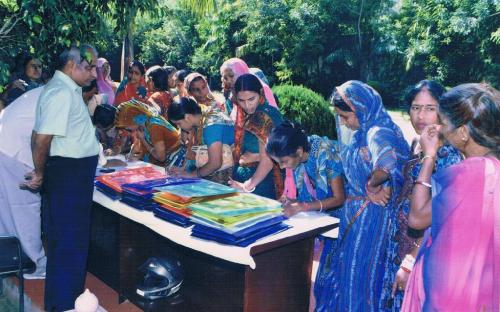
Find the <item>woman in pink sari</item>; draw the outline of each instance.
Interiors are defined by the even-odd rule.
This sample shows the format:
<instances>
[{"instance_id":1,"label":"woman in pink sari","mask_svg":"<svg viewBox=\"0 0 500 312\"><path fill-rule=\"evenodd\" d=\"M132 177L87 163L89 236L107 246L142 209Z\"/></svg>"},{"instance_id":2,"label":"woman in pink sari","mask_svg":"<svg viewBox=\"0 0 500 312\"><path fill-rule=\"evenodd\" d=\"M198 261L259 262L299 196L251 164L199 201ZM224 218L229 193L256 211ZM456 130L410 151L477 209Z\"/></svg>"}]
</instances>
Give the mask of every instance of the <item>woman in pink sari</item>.
<instances>
[{"instance_id":1,"label":"woman in pink sari","mask_svg":"<svg viewBox=\"0 0 500 312\"><path fill-rule=\"evenodd\" d=\"M115 82L111 80L110 74L111 68L108 61L104 58L99 58L97 61L96 71L97 73L97 85L99 94L103 94L107 97L106 102L108 104L113 105L115 98L115 92L117 87Z\"/></svg>"},{"instance_id":2,"label":"woman in pink sari","mask_svg":"<svg viewBox=\"0 0 500 312\"><path fill-rule=\"evenodd\" d=\"M425 127L421 137L421 143L424 154L422 168L415 184L408 225L419 230L432 219L431 227L426 235L406 288L402 311L500 311L500 118L500 92L485 84L463 84L452 89L441 97L439 103L442 126L432 125ZM431 178L440 133L454 146L465 155L466 160L437 173ZM426 190L432 186L433 196L432 200Z\"/></svg>"}]
</instances>

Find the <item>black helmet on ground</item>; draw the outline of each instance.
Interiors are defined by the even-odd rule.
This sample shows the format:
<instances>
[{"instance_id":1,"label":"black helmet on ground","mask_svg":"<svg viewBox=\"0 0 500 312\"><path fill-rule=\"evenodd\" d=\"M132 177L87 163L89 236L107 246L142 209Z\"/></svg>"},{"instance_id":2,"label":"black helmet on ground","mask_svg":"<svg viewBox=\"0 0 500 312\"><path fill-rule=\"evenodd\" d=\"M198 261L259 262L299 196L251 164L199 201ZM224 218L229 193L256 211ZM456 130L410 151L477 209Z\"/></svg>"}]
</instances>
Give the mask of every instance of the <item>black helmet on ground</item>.
<instances>
[{"instance_id":1,"label":"black helmet on ground","mask_svg":"<svg viewBox=\"0 0 500 312\"><path fill-rule=\"evenodd\" d=\"M179 291L183 281L183 274L181 265L179 261L170 258L158 257L151 257L138 269L144 273L144 278L137 286L136 293L141 296L147 299L153 299L165 298L173 295Z\"/></svg>"}]
</instances>

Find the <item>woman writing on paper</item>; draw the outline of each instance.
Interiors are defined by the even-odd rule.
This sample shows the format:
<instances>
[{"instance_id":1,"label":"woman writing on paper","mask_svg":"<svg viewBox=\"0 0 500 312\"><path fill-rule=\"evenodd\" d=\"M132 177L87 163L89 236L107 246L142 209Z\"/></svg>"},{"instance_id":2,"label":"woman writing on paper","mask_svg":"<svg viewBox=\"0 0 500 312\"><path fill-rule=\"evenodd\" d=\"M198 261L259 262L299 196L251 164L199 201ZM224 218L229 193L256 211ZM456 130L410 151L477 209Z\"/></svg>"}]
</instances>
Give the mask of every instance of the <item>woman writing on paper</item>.
<instances>
[{"instance_id":1,"label":"woman writing on paper","mask_svg":"<svg viewBox=\"0 0 500 312\"><path fill-rule=\"evenodd\" d=\"M226 183L231 175L233 162L231 148L234 143L234 125L232 121L228 116L221 112L217 112L207 107L203 108L191 98L182 97L178 103L174 102L170 107L168 111L169 119L176 125L188 134L187 154L186 155L187 160L183 168L177 167L172 167L170 172L182 176L196 176L205 178L220 183Z\"/></svg>"},{"instance_id":2,"label":"woman writing on paper","mask_svg":"<svg viewBox=\"0 0 500 312\"><path fill-rule=\"evenodd\" d=\"M283 168L292 169L297 195L297 200L284 200L284 212L288 217L303 211L322 211L341 206L345 200L342 172L342 166L335 143L325 137L320 137L316 135L307 136L298 124L286 121L271 131L266 146L266 150L270 157Z\"/></svg>"},{"instance_id":3,"label":"woman writing on paper","mask_svg":"<svg viewBox=\"0 0 500 312\"><path fill-rule=\"evenodd\" d=\"M265 95L263 87L259 79L252 74L244 74L237 79L234 86L236 102L237 104L235 108L237 112L235 128L235 145L233 153L234 162L233 179L229 180L229 185L240 190L247 192L252 192L265 197L277 199L281 197L283 190L283 175L278 165L273 162L267 154L265 150L265 145L271 129L282 123L282 116L278 109L269 104Z\"/></svg>"},{"instance_id":4,"label":"woman writing on paper","mask_svg":"<svg viewBox=\"0 0 500 312\"><path fill-rule=\"evenodd\" d=\"M146 104L134 100L120 104L118 107L115 120L115 127L136 134L131 153L133 159L140 159L163 167L172 157L178 149L180 144L178 130L162 117L155 114L147 104Z\"/></svg>"}]
</instances>

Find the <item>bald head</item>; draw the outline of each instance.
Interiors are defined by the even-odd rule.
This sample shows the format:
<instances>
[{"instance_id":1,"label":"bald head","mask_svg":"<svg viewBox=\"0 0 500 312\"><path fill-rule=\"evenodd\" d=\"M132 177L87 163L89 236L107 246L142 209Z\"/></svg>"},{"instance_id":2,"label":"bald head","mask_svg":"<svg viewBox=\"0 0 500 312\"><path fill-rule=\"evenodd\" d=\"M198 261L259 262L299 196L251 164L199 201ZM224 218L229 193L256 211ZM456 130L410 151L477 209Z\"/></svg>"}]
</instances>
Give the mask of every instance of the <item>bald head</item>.
<instances>
[{"instance_id":1,"label":"bald head","mask_svg":"<svg viewBox=\"0 0 500 312\"><path fill-rule=\"evenodd\" d=\"M75 46L64 50L59 56L59 64L58 68L72 79L80 86L88 86L97 77L96 70L96 66L98 53L95 48L87 44L83 44L79 48Z\"/></svg>"}]
</instances>

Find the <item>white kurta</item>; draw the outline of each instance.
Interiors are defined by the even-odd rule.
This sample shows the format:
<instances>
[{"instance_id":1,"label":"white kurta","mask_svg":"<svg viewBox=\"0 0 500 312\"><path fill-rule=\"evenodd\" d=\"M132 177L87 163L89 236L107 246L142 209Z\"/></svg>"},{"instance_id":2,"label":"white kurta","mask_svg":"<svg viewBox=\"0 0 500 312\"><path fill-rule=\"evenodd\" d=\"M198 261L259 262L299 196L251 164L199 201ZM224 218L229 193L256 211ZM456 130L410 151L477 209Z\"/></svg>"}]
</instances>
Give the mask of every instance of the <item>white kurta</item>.
<instances>
[{"instance_id":1,"label":"white kurta","mask_svg":"<svg viewBox=\"0 0 500 312\"><path fill-rule=\"evenodd\" d=\"M47 262L41 240L41 219L40 212L41 202L40 195L18 188L23 181L25 174L33 170L33 164L31 156L30 138L34 123L36 106L42 87L27 92L14 101L0 113L0 235L14 235L18 237L25 253L37 266L37 270L43 270Z\"/></svg>"}]
</instances>

